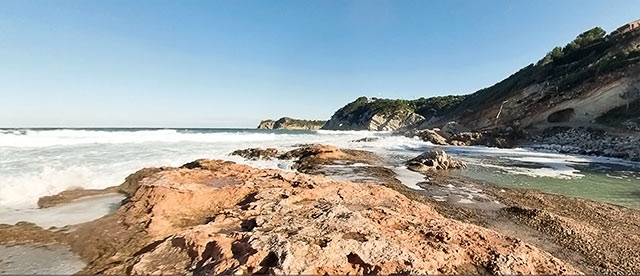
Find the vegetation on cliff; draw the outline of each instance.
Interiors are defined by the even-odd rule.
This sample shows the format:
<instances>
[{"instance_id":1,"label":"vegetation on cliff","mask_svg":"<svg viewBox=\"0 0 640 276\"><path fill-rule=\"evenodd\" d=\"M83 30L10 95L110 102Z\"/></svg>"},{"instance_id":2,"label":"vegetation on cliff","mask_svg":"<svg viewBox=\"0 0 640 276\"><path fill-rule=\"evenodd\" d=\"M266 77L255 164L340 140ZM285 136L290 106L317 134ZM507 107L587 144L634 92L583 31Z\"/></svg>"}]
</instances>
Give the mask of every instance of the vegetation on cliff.
<instances>
[{"instance_id":1,"label":"vegetation on cliff","mask_svg":"<svg viewBox=\"0 0 640 276\"><path fill-rule=\"evenodd\" d=\"M336 111L332 117L322 128L338 130L392 130L418 128L437 127L451 121L457 121L475 130L490 129L501 126L520 126L520 121L526 121L522 126L528 126L534 123L546 123L546 112L555 112L554 107L568 100L589 97L589 93L593 92L607 84L633 73L640 60L640 29L608 35L601 27L595 27L580 34L572 41L563 47L556 47L536 63L531 64L492 86L468 95L451 95L410 100L400 99L387 99L360 97ZM623 102L611 101L608 106L599 107L583 117L589 116L594 118L581 119L587 123L611 109L615 109ZM614 113L624 117L636 116L628 110ZM633 101L637 99L630 96L624 101ZM270 121L275 129L279 123ZM308 123L300 120L299 125ZM529 120L533 115L538 117ZM611 90L611 94L619 92ZM589 105L588 101L583 105Z\"/></svg>"},{"instance_id":2,"label":"vegetation on cliff","mask_svg":"<svg viewBox=\"0 0 640 276\"><path fill-rule=\"evenodd\" d=\"M563 47L556 47L538 62L527 66L500 82L490 87L482 89L470 95L456 108L455 113L462 114L469 111L480 110L495 103L514 92L535 84L544 85L551 88L546 91L548 97L558 96L590 79L625 67L640 61L640 50L637 46L640 31L636 30L624 34L607 36L603 29L596 27L581 34L574 40Z\"/></svg>"},{"instance_id":3,"label":"vegetation on cliff","mask_svg":"<svg viewBox=\"0 0 640 276\"><path fill-rule=\"evenodd\" d=\"M298 129L311 130L320 129L327 122L322 120L304 120L291 118L287 117L283 117L276 121L271 120L267 120L261 121L258 127L260 129Z\"/></svg>"},{"instance_id":4,"label":"vegetation on cliff","mask_svg":"<svg viewBox=\"0 0 640 276\"><path fill-rule=\"evenodd\" d=\"M451 110L461 102L466 96L451 95L426 98L421 98L413 100L393 99L385 99L361 97L339 109L332 117L327 126L331 127L338 125L362 126L363 125L372 124L371 121L375 121L375 116L397 121L400 128L408 124L415 124L417 120L427 119L445 114Z\"/></svg>"},{"instance_id":5,"label":"vegetation on cliff","mask_svg":"<svg viewBox=\"0 0 640 276\"><path fill-rule=\"evenodd\" d=\"M425 117L433 116L437 114L444 113L454 107L464 99L467 95L450 95L448 96L441 96L426 98L421 98L413 100L395 99L389 99L371 98L370 100L366 97L359 97L354 101L346 105L335 113L335 116L344 117L359 117L365 113L371 112L377 114L389 115L400 110L404 110L417 113Z\"/></svg>"}]
</instances>

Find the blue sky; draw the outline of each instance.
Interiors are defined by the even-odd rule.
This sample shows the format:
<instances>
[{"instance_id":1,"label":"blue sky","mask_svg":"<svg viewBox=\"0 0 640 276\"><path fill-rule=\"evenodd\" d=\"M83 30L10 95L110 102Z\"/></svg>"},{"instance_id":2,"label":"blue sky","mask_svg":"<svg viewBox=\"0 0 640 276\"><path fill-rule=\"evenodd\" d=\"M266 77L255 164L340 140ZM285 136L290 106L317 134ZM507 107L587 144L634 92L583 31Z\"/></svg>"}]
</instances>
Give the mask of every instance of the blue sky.
<instances>
[{"instance_id":1,"label":"blue sky","mask_svg":"<svg viewBox=\"0 0 640 276\"><path fill-rule=\"evenodd\" d=\"M466 94L491 85L541 57L555 46L566 44L582 31L598 25L609 31L626 22L640 18L640 5L637 0L623 1L470 1L403 0L391 1L241 1L163 1L159 0L111 1L2 0L0 7L0 127L43 126L255 127L260 119L287 116L312 119L328 119L337 108L361 95L392 98L412 98L451 94Z\"/></svg>"}]
</instances>

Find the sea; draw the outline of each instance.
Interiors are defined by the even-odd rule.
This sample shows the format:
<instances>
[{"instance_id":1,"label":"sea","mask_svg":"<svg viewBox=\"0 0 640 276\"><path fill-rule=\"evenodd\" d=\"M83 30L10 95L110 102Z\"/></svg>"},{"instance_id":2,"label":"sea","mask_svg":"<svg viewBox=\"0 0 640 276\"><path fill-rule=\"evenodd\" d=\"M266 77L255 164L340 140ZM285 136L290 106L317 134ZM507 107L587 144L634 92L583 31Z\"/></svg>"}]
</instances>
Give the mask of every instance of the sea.
<instances>
[{"instance_id":1,"label":"sea","mask_svg":"<svg viewBox=\"0 0 640 276\"><path fill-rule=\"evenodd\" d=\"M28 128L24 129L0 129L0 223L14 223L21 220L27 220L31 214L38 213L37 201L40 197L75 188L97 189L121 184L126 176L144 167L178 166L200 158L228 160L261 168L291 170L292 160L264 160L250 161L230 154L233 150L255 147L288 150L299 144L317 143L370 151L379 154L398 175L403 184L417 190L424 188L424 176L407 170L402 163L436 146L428 142L384 132L359 131L224 129L184 128L52 128L45 129ZM461 147L443 147L446 152L467 162L469 167L455 173L498 186L534 189L545 192L585 198L640 209L640 163L611 158L561 154L525 148L503 149L479 146ZM55 217L47 213L46 218L52 221L46 226L57 226ZM366 137L377 138L369 142L358 142L354 141ZM56 213L60 216L69 214L63 210ZM103 212L112 207L103 205ZM70 214L76 218L80 214Z\"/></svg>"}]
</instances>

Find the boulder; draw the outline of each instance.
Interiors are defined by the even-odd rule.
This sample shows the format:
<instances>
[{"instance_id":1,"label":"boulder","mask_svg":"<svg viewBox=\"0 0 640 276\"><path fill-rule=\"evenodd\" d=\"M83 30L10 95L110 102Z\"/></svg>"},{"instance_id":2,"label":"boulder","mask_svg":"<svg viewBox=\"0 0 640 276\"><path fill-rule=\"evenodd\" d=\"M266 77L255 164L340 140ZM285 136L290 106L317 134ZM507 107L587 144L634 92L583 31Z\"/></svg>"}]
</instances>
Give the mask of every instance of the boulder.
<instances>
[{"instance_id":1,"label":"boulder","mask_svg":"<svg viewBox=\"0 0 640 276\"><path fill-rule=\"evenodd\" d=\"M465 132L469 132L469 129L468 129L462 125L454 121L447 123L440 128L439 133L440 135L446 139L451 139Z\"/></svg>"},{"instance_id":2,"label":"boulder","mask_svg":"<svg viewBox=\"0 0 640 276\"><path fill-rule=\"evenodd\" d=\"M425 141L429 142L435 145L448 145L447 139L446 139L439 134L435 131L430 129L426 129L420 131L415 134L424 141Z\"/></svg>"},{"instance_id":3,"label":"boulder","mask_svg":"<svg viewBox=\"0 0 640 276\"><path fill-rule=\"evenodd\" d=\"M462 161L456 160L451 157L442 150L437 149L428 151L412 159L407 162L407 167L411 170L419 172L427 172L435 170L440 170L457 169L466 168L466 164Z\"/></svg>"}]
</instances>

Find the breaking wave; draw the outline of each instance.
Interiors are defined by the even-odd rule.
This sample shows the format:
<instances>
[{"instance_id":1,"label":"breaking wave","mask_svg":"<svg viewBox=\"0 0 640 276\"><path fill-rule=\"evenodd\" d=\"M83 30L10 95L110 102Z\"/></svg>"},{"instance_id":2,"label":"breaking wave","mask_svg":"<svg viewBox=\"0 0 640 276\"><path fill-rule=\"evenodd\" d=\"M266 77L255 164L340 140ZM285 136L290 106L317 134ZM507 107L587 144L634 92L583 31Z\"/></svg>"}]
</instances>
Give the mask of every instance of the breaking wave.
<instances>
[{"instance_id":1,"label":"breaking wave","mask_svg":"<svg viewBox=\"0 0 640 276\"><path fill-rule=\"evenodd\" d=\"M328 144L340 147L372 151L385 158L404 184L415 189L419 188L416 184L420 177L404 169L403 162L434 146L430 143L385 132L353 131L295 131L240 129L6 129L0 131L0 216L4 209L24 209L35 208L38 198L58 193L71 188L102 188L120 184L126 176L144 167L177 166L200 158L221 159L247 164L259 168L273 168L289 170L292 164L290 160L264 160L252 161L229 155L233 150L252 147L269 147L287 150L297 144L314 143ZM570 181L584 181L594 177L585 174L583 168L590 164L597 163L605 167L622 161L537 152L525 149L501 149L481 147L444 147L447 152L468 162L470 167L467 171L481 178L488 175L500 176L501 181L510 183L531 180L516 177L544 178L555 185L581 185ZM611 175L607 179L617 181L629 188L628 182L638 179L637 169L625 169L633 171L620 180L614 177L622 177L613 168L605 170ZM376 137L369 142L353 142L364 137Z\"/></svg>"}]
</instances>

